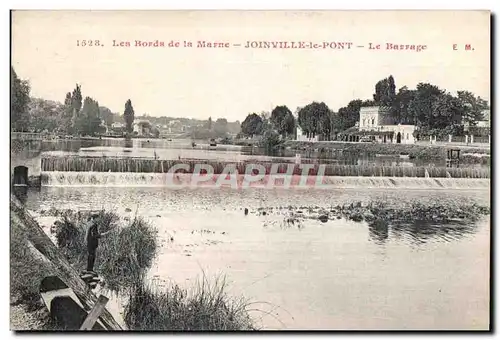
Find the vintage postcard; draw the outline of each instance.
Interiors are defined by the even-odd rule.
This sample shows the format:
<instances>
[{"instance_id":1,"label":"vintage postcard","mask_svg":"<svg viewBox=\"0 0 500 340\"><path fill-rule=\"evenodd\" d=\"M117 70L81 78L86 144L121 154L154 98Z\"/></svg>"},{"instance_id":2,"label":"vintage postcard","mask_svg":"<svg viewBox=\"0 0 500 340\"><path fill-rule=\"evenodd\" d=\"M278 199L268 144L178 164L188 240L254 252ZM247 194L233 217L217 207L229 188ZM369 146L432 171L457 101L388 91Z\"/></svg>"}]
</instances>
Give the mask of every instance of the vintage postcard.
<instances>
[{"instance_id":1,"label":"vintage postcard","mask_svg":"<svg viewBox=\"0 0 500 340\"><path fill-rule=\"evenodd\" d=\"M58 11L12 10L11 109L10 293L12 330L205 331L328 330L490 330L490 180L491 176L490 11Z\"/></svg>"}]
</instances>

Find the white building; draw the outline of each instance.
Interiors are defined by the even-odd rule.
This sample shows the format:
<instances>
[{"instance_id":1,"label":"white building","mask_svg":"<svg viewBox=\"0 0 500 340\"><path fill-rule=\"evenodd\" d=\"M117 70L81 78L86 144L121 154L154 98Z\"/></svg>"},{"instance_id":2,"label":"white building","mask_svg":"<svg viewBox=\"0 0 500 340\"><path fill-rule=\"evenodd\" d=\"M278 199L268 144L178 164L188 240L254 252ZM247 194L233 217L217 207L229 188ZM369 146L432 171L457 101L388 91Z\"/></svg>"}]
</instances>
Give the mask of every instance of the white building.
<instances>
[{"instance_id":1,"label":"white building","mask_svg":"<svg viewBox=\"0 0 500 340\"><path fill-rule=\"evenodd\" d=\"M415 129L415 125L410 125L394 124L390 116L389 116L378 106L373 106L371 107L361 107L360 112L359 131L372 138L378 142L387 143L415 144L415 139L413 135Z\"/></svg>"},{"instance_id":2,"label":"white building","mask_svg":"<svg viewBox=\"0 0 500 340\"><path fill-rule=\"evenodd\" d=\"M111 126L113 128L125 128L125 124L120 122L113 122Z\"/></svg>"}]
</instances>

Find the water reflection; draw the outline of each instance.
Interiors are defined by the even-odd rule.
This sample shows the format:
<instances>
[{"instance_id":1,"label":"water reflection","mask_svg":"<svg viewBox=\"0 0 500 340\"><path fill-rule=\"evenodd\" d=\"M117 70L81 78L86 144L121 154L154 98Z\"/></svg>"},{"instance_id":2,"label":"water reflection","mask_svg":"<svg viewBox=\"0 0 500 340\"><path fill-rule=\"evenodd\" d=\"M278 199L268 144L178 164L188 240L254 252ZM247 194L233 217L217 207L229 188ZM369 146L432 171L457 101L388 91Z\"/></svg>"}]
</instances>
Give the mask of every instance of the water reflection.
<instances>
[{"instance_id":1,"label":"water reflection","mask_svg":"<svg viewBox=\"0 0 500 340\"><path fill-rule=\"evenodd\" d=\"M126 139L124 142L124 146L126 149L129 148L133 148L134 144L132 139Z\"/></svg>"},{"instance_id":2,"label":"water reflection","mask_svg":"<svg viewBox=\"0 0 500 340\"><path fill-rule=\"evenodd\" d=\"M368 227L369 233L369 239L375 243L379 245L383 245L388 240L389 236L389 224L384 221L376 220L376 221L369 223Z\"/></svg>"},{"instance_id":3,"label":"water reflection","mask_svg":"<svg viewBox=\"0 0 500 340\"><path fill-rule=\"evenodd\" d=\"M15 186L12 188L12 192L19 201L24 205L26 204L28 197L28 187L26 186Z\"/></svg>"},{"instance_id":4,"label":"water reflection","mask_svg":"<svg viewBox=\"0 0 500 340\"><path fill-rule=\"evenodd\" d=\"M456 221L440 224L434 222L417 220L412 223L390 225L390 232L392 238L415 245L423 245L430 242L449 242L459 240L476 232L477 230L477 223ZM380 227L377 231L378 240L380 243Z\"/></svg>"}]
</instances>

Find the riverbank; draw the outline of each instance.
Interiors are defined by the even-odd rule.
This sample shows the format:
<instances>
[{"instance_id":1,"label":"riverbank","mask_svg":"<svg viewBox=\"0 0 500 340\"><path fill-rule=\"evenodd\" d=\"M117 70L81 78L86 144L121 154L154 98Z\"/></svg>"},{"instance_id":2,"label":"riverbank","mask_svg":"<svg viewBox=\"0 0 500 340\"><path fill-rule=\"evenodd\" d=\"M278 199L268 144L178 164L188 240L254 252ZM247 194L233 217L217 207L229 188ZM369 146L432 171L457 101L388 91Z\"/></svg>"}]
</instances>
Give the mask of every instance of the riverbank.
<instances>
[{"instance_id":1,"label":"riverbank","mask_svg":"<svg viewBox=\"0 0 500 340\"><path fill-rule=\"evenodd\" d=\"M437 237L442 238L455 238L474 233L477 220L490 213L489 207L478 204L473 200L464 198L449 199L445 196L438 199L421 201L417 199L400 199L394 200L372 199L362 202L355 199L333 204L284 206L259 206L250 207L247 218L242 210L240 220L260 221L266 237L272 237L264 231L273 227L271 216L277 216L274 226L282 229L297 228L306 228L305 233L297 232L301 235L306 235L318 227L326 231L343 227L343 220L352 221L361 227L369 226L371 238L375 236L382 240L392 233L400 233L404 239L408 233L421 240ZM241 323L228 323L235 318L228 311L240 311L245 302L235 304L233 309L228 307L235 297L224 294L225 290L213 289L218 284L205 285L205 293L201 295L188 289L192 284L180 288L171 283L164 287L156 287L151 280L143 280L141 288L145 299L129 299L137 294L132 290L122 290L121 294L129 297L125 299L125 306L119 308L130 329L198 330L213 327L218 330L225 329L234 330ZM168 236L168 240L162 236L158 242L163 245L162 253L173 256L172 252L180 252L179 256L189 259L196 255L185 251L193 248L194 240L209 242L206 235L199 240L192 231L181 232L182 226L167 226L168 231L162 229L162 233ZM73 211L45 206L44 211L40 210L34 215L47 234L57 243L57 221L62 222L64 216L70 216L69 221L85 220L86 211ZM211 319L200 320L193 311L193 305L200 305L195 302L203 301L207 311L212 313L200 313L217 316ZM111 223L125 229L131 223L135 213L126 208L130 212ZM220 229L217 234L228 242L233 241L231 227ZM165 279L171 279L171 271L180 270L162 261L161 266L167 267ZM122 268L127 261L114 261L115 267ZM151 316L151 312L143 313L148 310L163 310ZM14 312L20 314L24 310L14 307ZM102 272L101 260L100 254L97 264ZM37 266L33 277L40 274ZM171 312L176 316L172 319L167 317ZM207 221L206 228L211 229L211 224ZM123 256L117 253L113 259L119 258ZM178 215L179 213L171 211L169 215ZM161 218L151 219L159 223ZM208 245L204 247L220 247L216 245ZM238 212L227 212L230 216ZM129 247L133 254L135 247ZM220 299L217 292L223 292ZM108 249L121 249L120 246ZM103 242L112 242L103 238ZM217 313L212 311L217 307ZM242 325L249 325L244 321ZM112 276L107 276L110 281Z\"/></svg>"},{"instance_id":2,"label":"riverbank","mask_svg":"<svg viewBox=\"0 0 500 340\"><path fill-rule=\"evenodd\" d=\"M438 223L431 225L371 226L366 222L356 222L343 218L322 222L317 218L302 219L303 228L282 225L289 212L287 207L329 209L361 202L363 207L374 201L387 202L397 210L405 210L399 206L411 201L437 207L473 201L489 207L489 191L455 190L359 189L349 190L208 190L204 188L176 190L153 188L66 187L62 188L44 188L30 197L27 203L32 211L44 212L46 230L51 226L49 219L56 209L91 210L108 209L117 213L122 218L141 216L158 228L161 247L147 278L148 282L155 283L163 291L169 291L176 283L183 289L192 290L203 269L211 279L220 274L227 276L231 297L244 296L252 301L265 301L270 304L257 305L259 309L270 311L276 306L280 322L259 312L251 312L260 329L347 329L398 328L471 329L487 325L487 307L483 309L488 297L483 274L488 272L489 217L463 226ZM417 321L411 306L426 307ZM372 310L378 310L386 319L373 319ZM475 321L470 319L469 304L474 304ZM467 291L479 292L473 296L467 295ZM450 274L460 275L449 281ZM451 310L440 318L443 310ZM259 208L267 214L258 215ZM275 213L266 212L273 206ZM433 283L422 286L422 281ZM250 209L245 217L244 208ZM324 268L336 268L330 272ZM312 283L308 277L316 278Z\"/></svg>"},{"instance_id":3,"label":"riverbank","mask_svg":"<svg viewBox=\"0 0 500 340\"><path fill-rule=\"evenodd\" d=\"M99 290L106 295L117 294L124 299L118 298L118 305L125 302L119 313L123 315L125 310L125 327L131 330L215 330L228 329L232 330L253 329L252 322L245 309L234 303L233 299L227 295L225 286L212 288L204 285L193 296L175 286L163 291L153 291L149 289L149 283L145 281L146 273L149 268L159 246L155 229L143 219L136 217L132 220L122 219L112 212L100 211L98 219L101 232L109 232L101 241L97 255L96 270L101 278ZM57 330L64 326L52 324L45 307L40 301L38 286L41 279L53 273L51 263L47 263L44 258L37 258L28 248L20 228L11 229L13 237L11 245L11 321L13 330ZM79 211L51 209L35 215L40 223L44 223L43 230L64 256L77 271L81 271L86 261L85 227L90 211ZM162 308L162 302L167 297L172 297L177 310L175 317ZM147 324L153 320L154 328L150 329ZM141 314L144 310L151 311L148 315ZM23 321L28 324L21 327ZM142 286L142 292L137 291Z\"/></svg>"},{"instance_id":4,"label":"riverbank","mask_svg":"<svg viewBox=\"0 0 500 340\"><path fill-rule=\"evenodd\" d=\"M289 140L284 142L283 147L292 150L302 151L315 150L321 152L342 152L351 155L356 155L367 154L394 156L407 155L411 159L413 158L425 160L442 160L447 158L447 149L462 149L464 153L470 153L465 157L461 157L461 162L467 164L488 164L484 158L491 153L490 149L483 146L468 145L467 148L461 146L436 144L432 145L406 144L365 143L357 143L335 142L330 141L316 142L292 141ZM475 156L480 154L480 157Z\"/></svg>"}]
</instances>

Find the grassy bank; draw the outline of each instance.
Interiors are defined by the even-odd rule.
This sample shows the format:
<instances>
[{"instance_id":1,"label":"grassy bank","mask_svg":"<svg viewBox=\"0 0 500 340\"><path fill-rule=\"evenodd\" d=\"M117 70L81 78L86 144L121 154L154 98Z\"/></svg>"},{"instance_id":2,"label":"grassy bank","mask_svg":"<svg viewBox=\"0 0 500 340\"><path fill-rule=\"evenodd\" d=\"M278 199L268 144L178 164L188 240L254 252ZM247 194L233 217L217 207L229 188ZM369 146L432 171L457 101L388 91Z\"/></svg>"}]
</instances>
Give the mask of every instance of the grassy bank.
<instances>
[{"instance_id":1,"label":"grassy bank","mask_svg":"<svg viewBox=\"0 0 500 340\"><path fill-rule=\"evenodd\" d=\"M217 279L212 284L204 277L193 290L181 289L176 285L163 290L153 285L143 284L136 286L130 293L125 311L125 321L130 329L145 331L164 331L168 330L179 331L221 331L254 330L253 323L247 311L248 303L242 299L234 299L227 295L227 287L224 279Z\"/></svg>"},{"instance_id":2,"label":"grassy bank","mask_svg":"<svg viewBox=\"0 0 500 340\"><path fill-rule=\"evenodd\" d=\"M101 232L110 232L99 241L95 270L105 281L105 289L118 293L127 300L125 317L128 328L134 330L244 330L253 328L243 300L234 300L227 295L225 282L217 280L211 285L205 280L192 291L183 290L176 286L160 291L145 281L146 273L150 268L159 246L156 229L140 217L129 221L120 220L113 212L101 211L98 218ZM27 238L19 228L15 228L16 223L11 223L11 317L12 327L17 330L58 330L64 327L53 322L40 298L39 285L44 277L57 274L51 269L51 264L36 256L25 241ZM74 268L79 272L86 268L87 252L85 238L88 212L61 211L56 209L50 209L42 214L58 217L53 227L57 245ZM35 320L27 324L22 326L23 320Z\"/></svg>"},{"instance_id":3,"label":"grassy bank","mask_svg":"<svg viewBox=\"0 0 500 340\"><path fill-rule=\"evenodd\" d=\"M430 145L404 144L365 143L351 143L329 142L318 142L286 141L283 147L295 150L322 150L328 152L339 151L347 153L351 155L366 154L366 153L396 156L403 154L409 155L412 158L416 158L426 160L446 159L448 148L459 148L461 147L442 145ZM477 154L490 155L490 149L481 147L473 148L473 152ZM479 157L468 157L463 159L464 162L476 163L478 161L484 161Z\"/></svg>"},{"instance_id":4,"label":"grassy bank","mask_svg":"<svg viewBox=\"0 0 500 340\"><path fill-rule=\"evenodd\" d=\"M28 311L34 311L44 307L40 299L39 290L40 283L44 277L53 274L51 267L40 257L36 257L26 242L27 236L21 229L16 227L17 223L13 223L11 215L10 260L10 279L11 305L18 305L23 304Z\"/></svg>"}]
</instances>

